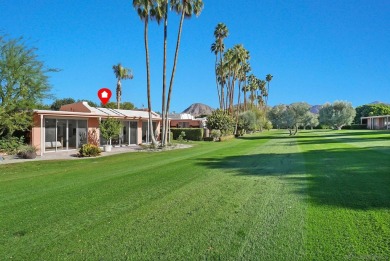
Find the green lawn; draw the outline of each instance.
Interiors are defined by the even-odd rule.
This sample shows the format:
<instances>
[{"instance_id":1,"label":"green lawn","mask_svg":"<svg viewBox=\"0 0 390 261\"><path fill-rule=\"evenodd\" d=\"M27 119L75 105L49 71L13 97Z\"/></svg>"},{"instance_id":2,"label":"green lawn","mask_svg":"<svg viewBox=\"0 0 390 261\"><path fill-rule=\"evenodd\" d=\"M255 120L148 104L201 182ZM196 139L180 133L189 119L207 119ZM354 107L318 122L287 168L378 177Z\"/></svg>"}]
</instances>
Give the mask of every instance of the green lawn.
<instances>
[{"instance_id":1,"label":"green lawn","mask_svg":"<svg viewBox=\"0 0 390 261\"><path fill-rule=\"evenodd\" d=\"M0 166L0 260L261 260L390 260L390 132L346 131L302 131L295 137L288 137L285 132L269 132L220 143L195 142L194 148L155 153L139 152L83 160L32 162Z\"/></svg>"}]
</instances>

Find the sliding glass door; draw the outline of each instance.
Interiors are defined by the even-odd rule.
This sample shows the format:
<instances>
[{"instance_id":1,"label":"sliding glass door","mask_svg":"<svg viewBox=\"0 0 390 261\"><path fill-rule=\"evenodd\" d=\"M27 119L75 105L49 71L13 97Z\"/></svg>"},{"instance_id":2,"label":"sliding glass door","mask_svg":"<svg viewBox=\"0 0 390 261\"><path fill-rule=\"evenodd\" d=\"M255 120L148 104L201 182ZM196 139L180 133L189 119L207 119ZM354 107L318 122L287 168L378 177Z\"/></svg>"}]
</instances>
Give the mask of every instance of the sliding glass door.
<instances>
[{"instance_id":1,"label":"sliding glass door","mask_svg":"<svg viewBox=\"0 0 390 261\"><path fill-rule=\"evenodd\" d=\"M123 123L123 127L121 135L120 134L121 140L121 145L126 145L137 144L137 137L138 125L137 121L124 121Z\"/></svg>"},{"instance_id":2,"label":"sliding glass door","mask_svg":"<svg viewBox=\"0 0 390 261\"><path fill-rule=\"evenodd\" d=\"M45 151L54 151L75 149L80 148L84 144L88 143L87 132L87 120L78 120L56 119L45 119L45 136L44 145Z\"/></svg>"}]
</instances>

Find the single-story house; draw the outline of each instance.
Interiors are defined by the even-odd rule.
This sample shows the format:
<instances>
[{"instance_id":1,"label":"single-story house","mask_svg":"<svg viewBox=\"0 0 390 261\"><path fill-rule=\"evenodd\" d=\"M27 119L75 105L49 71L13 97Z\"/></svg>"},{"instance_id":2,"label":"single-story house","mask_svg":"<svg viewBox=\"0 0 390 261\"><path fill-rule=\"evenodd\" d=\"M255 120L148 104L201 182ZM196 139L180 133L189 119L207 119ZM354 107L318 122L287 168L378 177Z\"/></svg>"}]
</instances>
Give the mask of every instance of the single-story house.
<instances>
[{"instance_id":1,"label":"single-story house","mask_svg":"<svg viewBox=\"0 0 390 261\"><path fill-rule=\"evenodd\" d=\"M390 129L390 125L389 121L390 119L390 115L383 115L379 116L373 116L361 117L361 124L365 124L367 125L367 129L376 130L381 130L385 129L389 130Z\"/></svg>"},{"instance_id":2,"label":"single-story house","mask_svg":"<svg viewBox=\"0 0 390 261\"><path fill-rule=\"evenodd\" d=\"M149 118L148 111L142 110L127 110L90 107L87 102L80 102L62 106L59 111L45 110L33 110L33 126L31 132L31 144L38 148L38 154L43 155L43 153L78 149L84 144L90 143L101 146L107 143L101 136L99 130L99 125L101 121L110 117L118 119L122 122L123 128L120 134L116 139L112 141L113 145L130 145L135 144L148 143L150 139L149 132ZM160 128L161 118L157 113L152 112L153 127L156 137L158 137Z\"/></svg>"},{"instance_id":3,"label":"single-story house","mask_svg":"<svg viewBox=\"0 0 390 261\"><path fill-rule=\"evenodd\" d=\"M170 120L170 127L173 128L206 128L206 123L207 119L205 118L196 118L192 115L187 113L181 113L179 114L169 114L168 117Z\"/></svg>"}]
</instances>

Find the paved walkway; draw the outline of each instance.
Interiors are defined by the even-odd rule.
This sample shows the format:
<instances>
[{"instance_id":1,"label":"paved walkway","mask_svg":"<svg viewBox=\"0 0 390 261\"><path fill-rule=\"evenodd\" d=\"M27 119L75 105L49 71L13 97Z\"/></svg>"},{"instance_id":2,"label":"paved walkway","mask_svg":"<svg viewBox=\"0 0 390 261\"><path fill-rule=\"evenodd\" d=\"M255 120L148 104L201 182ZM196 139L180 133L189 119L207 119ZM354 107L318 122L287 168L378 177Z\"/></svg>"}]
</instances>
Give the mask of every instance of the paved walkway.
<instances>
[{"instance_id":1,"label":"paved walkway","mask_svg":"<svg viewBox=\"0 0 390 261\"><path fill-rule=\"evenodd\" d=\"M77 157L78 150L71 150L71 151L49 152L42 155L44 156L38 156L34 159L25 159L17 158L19 157L13 155L7 156L0 156L0 165L4 164L15 163L19 163L28 161L29 162L33 161L52 160L69 160L84 159L82 158ZM111 152L103 152L102 151L101 156L113 155L115 154L132 152L139 151L143 150L143 148L137 145L130 145L132 146L114 147L113 147Z\"/></svg>"}]
</instances>

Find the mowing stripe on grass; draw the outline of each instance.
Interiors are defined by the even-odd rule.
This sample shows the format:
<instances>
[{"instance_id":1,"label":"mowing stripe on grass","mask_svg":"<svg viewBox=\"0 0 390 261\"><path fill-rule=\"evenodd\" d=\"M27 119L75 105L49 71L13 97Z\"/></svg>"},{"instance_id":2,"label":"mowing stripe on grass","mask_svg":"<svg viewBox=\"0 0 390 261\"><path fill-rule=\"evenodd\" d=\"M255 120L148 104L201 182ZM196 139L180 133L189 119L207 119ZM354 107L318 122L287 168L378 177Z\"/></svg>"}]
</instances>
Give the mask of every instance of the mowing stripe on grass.
<instances>
[{"instance_id":1,"label":"mowing stripe on grass","mask_svg":"<svg viewBox=\"0 0 390 261\"><path fill-rule=\"evenodd\" d=\"M343 131L334 133L318 132L300 133L299 143L306 161L306 170L310 176L310 180L308 189L310 198L307 239L308 249L308 257L315 260L344 259L358 260L387 260L390 256L390 176L389 147L381 146L380 150L372 143L365 143L364 138L374 133L348 132Z\"/></svg>"}]
</instances>

